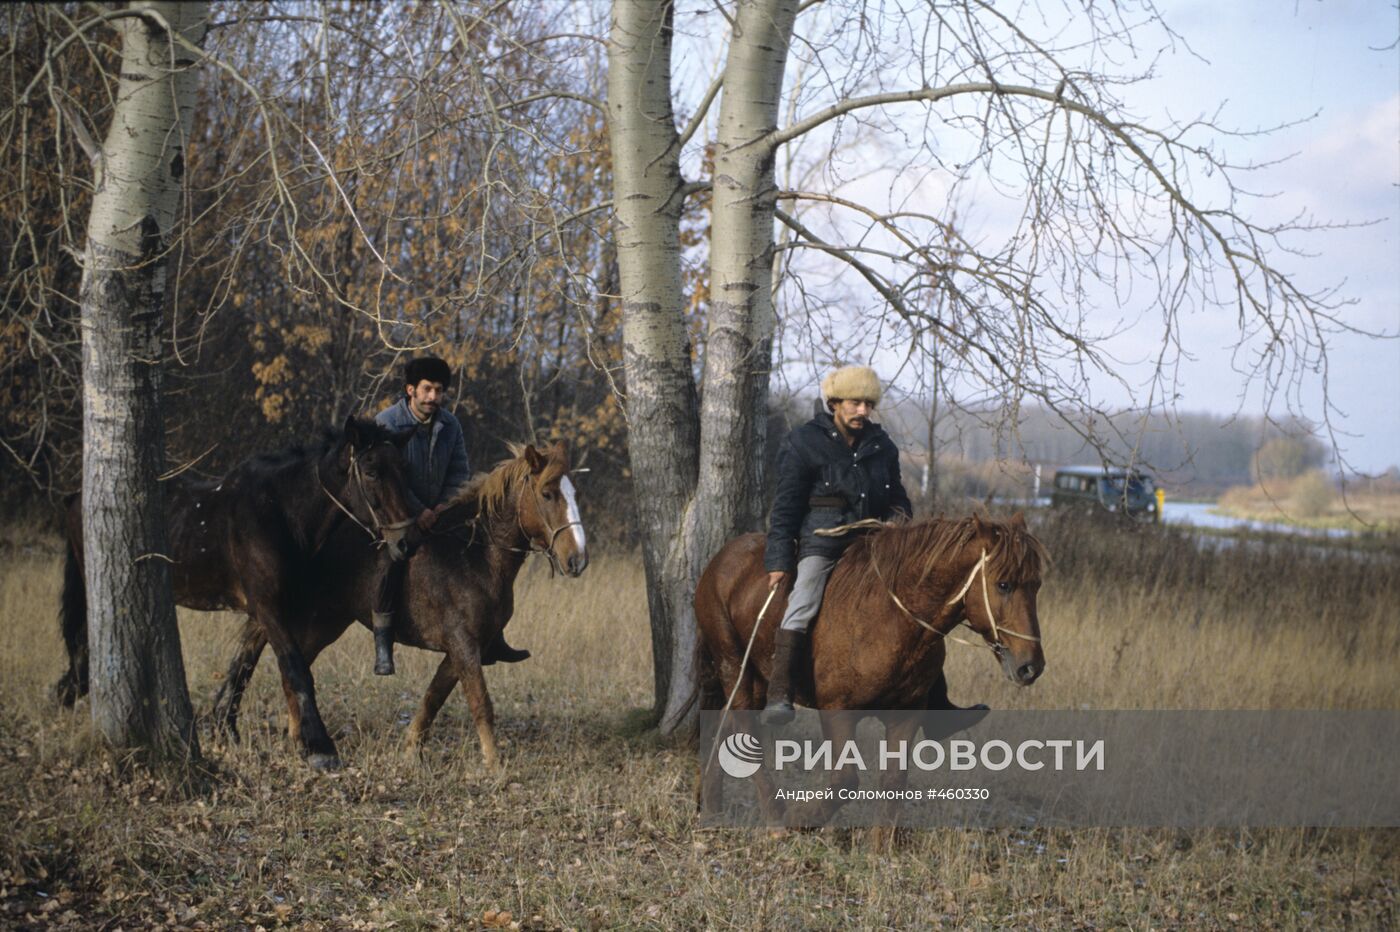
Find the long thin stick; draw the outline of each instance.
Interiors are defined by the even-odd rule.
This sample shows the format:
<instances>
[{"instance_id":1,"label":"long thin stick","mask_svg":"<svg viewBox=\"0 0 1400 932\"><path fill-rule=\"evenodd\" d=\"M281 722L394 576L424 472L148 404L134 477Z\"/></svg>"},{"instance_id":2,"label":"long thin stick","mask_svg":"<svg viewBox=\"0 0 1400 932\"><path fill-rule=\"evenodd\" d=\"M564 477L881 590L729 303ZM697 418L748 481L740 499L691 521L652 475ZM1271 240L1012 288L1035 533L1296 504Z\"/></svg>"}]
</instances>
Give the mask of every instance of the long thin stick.
<instances>
[{"instance_id":1,"label":"long thin stick","mask_svg":"<svg viewBox=\"0 0 1400 932\"><path fill-rule=\"evenodd\" d=\"M707 774L712 763L728 713L739 688L756 636L771 603L779 588L775 584L771 589L759 613L746 647L734 686L723 708L721 719L717 727L705 770Z\"/></svg>"}]
</instances>

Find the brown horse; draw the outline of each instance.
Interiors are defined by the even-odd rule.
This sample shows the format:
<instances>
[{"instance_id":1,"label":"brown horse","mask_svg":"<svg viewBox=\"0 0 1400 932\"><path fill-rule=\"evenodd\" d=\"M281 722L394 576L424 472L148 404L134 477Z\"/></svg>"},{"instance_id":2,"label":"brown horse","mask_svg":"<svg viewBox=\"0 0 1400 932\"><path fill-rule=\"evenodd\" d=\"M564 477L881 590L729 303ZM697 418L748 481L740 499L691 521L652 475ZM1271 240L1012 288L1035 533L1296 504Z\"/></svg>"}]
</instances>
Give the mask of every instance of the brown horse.
<instances>
[{"instance_id":1,"label":"brown horse","mask_svg":"<svg viewBox=\"0 0 1400 932\"><path fill-rule=\"evenodd\" d=\"M943 670L947 635L964 622L990 646L1008 678L1022 687L1033 682L1045 668L1035 604L1047 555L1018 514L1008 521L973 517L887 525L855 541L833 569L819 613L810 627L811 668L794 683L797 702L821 710L905 710L950 709ZM698 660L702 710L721 710L732 692L734 709L760 710L765 703L774 636L783 614L788 592L778 591L768 608L743 671L739 668L767 595L763 535L749 534L730 541L710 562L697 585L695 605L699 636ZM913 739L918 719L910 716L905 734L890 734L888 740ZM853 734L826 734L838 746ZM854 774L844 773L836 779L855 780Z\"/></svg>"},{"instance_id":2,"label":"brown horse","mask_svg":"<svg viewBox=\"0 0 1400 932\"><path fill-rule=\"evenodd\" d=\"M416 749L455 685L460 681L475 723L487 767L498 766L493 709L482 669L481 648L498 638L513 612L513 584L527 554L544 553L555 569L575 578L587 567L586 539L571 478L567 445L558 441L542 453L532 446L512 447L515 456L473 480L453 505L443 512L434 528L408 562L403 602L395 614L395 641L445 654L409 730L408 747ZM309 663L356 620L369 627L375 592L374 559L347 534L337 534L317 556L298 583L302 608L292 635ZM235 735L240 700L266 642L260 629L249 622L215 703L214 722Z\"/></svg>"},{"instance_id":3,"label":"brown horse","mask_svg":"<svg viewBox=\"0 0 1400 932\"><path fill-rule=\"evenodd\" d=\"M313 767L333 766L337 759L334 744L321 721L308 662L290 634L298 612L291 583L339 527L344 530L347 546L371 558L376 552L373 528L384 536L395 559L406 555L405 533L413 521L404 494L403 467L399 449L412 433L393 434L374 422L351 417L339 434L329 432L318 449L299 448L247 458L218 481L173 480L168 487L167 505L174 595L179 605L202 610L231 609L244 611L277 655L294 736ZM74 497L67 510L67 554L60 618L70 666L53 691L66 706L88 692L86 601L82 556L81 497Z\"/></svg>"}]
</instances>

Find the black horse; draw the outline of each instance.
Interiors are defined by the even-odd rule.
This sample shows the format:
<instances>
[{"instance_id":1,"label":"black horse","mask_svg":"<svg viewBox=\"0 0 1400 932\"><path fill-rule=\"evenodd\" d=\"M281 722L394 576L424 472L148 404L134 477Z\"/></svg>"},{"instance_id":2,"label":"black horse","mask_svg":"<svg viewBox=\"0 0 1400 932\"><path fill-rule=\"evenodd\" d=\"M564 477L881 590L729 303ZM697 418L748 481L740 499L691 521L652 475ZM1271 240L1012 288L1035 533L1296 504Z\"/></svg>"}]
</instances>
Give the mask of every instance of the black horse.
<instances>
[{"instance_id":1,"label":"black horse","mask_svg":"<svg viewBox=\"0 0 1400 932\"><path fill-rule=\"evenodd\" d=\"M348 520L364 529L357 545L368 552L383 538L395 559L403 559L412 518L404 494L404 475L400 449L410 435L392 433L373 422L350 417L340 432L328 432L320 446L254 456L237 465L219 481L171 480L166 503L172 562L172 583L177 604L198 610L243 610L276 652L288 705L291 735L315 768L336 767L337 752L317 709L310 666L290 631L293 618L292 586L335 530ZM68 706L88 691L88 655L80 496L68 503L66 560L60 619L70 667L53 689L58 700Z\"/></svg>"}]
</instances>

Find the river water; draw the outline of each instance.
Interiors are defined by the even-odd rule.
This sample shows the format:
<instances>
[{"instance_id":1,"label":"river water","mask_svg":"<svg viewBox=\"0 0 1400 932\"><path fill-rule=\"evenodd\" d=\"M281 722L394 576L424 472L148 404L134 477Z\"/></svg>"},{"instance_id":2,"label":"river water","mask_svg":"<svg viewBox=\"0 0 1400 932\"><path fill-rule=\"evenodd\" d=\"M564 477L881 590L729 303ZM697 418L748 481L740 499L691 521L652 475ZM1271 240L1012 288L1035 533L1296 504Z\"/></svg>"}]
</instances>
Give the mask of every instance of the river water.
<instances>
[{"instance_id":1,"label":"river water","mask_svg":"<svg viewBox=\"0 0 1400 932\"><path fill-rule=\"evenodd\" d=\"M1214 503L1174 502L1168 499L1163 510L1164 523L1222 530L1240 529L1315 537L1345 538L1353 533L1349 530L1340 528L1304 528L1289 524L1249 520L1213 513Z\"/></svg>"}]
</instances>

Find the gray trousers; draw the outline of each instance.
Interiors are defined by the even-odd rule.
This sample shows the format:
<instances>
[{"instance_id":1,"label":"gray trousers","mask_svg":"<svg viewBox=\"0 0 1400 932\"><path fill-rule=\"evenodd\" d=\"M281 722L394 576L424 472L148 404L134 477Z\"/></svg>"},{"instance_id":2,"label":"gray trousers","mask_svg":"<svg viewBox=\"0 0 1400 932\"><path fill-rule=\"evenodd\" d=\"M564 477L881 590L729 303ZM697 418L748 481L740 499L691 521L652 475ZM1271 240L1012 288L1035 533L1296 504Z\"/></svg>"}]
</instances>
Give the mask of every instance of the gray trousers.
<instances>
[{"instance_id":1,"label":"gray trousers","mask_svg":"<svg viewBox=\"0 0 1400 932\"><path fill-rule=\"evenodd\" d=\"M813 618L818 613L829 576L838 558L815 555L811 555L801 559L798 563L792 592L789 597L785 614L780 627L784 630L806 632Z\"/></svg>"}]
</instances>

